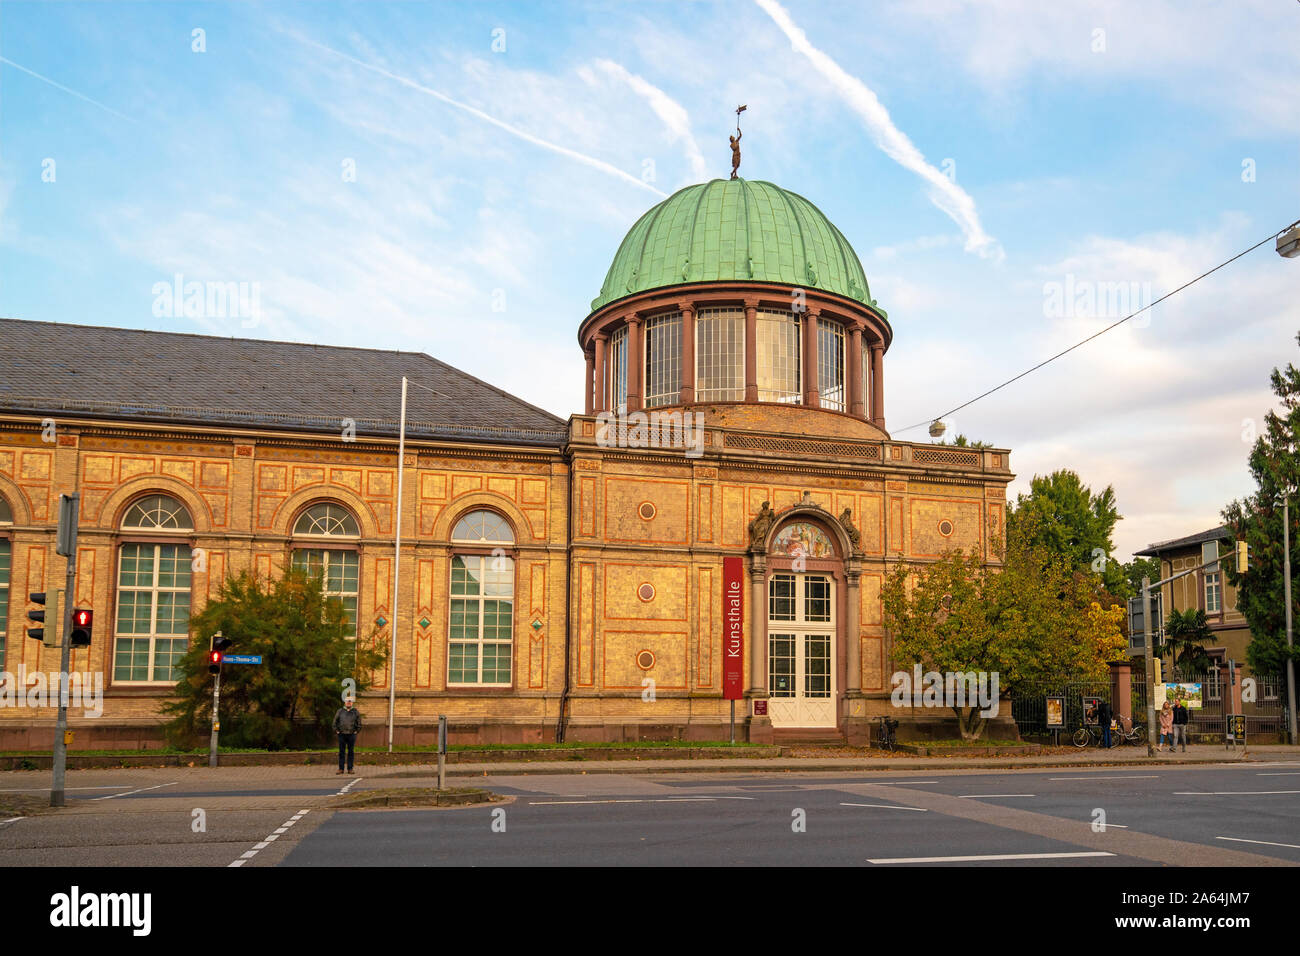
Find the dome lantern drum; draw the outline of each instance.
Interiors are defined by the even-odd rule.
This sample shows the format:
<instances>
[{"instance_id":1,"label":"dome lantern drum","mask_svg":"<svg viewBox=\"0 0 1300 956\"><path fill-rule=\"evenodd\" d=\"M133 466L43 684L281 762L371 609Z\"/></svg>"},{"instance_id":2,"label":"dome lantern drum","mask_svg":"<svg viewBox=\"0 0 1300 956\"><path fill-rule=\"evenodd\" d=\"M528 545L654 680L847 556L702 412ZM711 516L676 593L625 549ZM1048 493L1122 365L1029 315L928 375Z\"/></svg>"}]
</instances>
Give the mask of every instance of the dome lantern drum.
<instances>
[{"instance_id":1,"label":"dome lantern drum","mask_svg":"<svg viewBox=\"0 0 1300 956\"><path fill-rule=\"evenodd\" d=\"M844 236L809 202L770 183L723 179L683 189L643 215L625 237L578 337L586 355L586 413L635 411L645 408L710 404L754 403L819 408L865 420L883 433L883 355L893 335L885 314L871 298L860 262Z\"/></svg>"}]
</instances>

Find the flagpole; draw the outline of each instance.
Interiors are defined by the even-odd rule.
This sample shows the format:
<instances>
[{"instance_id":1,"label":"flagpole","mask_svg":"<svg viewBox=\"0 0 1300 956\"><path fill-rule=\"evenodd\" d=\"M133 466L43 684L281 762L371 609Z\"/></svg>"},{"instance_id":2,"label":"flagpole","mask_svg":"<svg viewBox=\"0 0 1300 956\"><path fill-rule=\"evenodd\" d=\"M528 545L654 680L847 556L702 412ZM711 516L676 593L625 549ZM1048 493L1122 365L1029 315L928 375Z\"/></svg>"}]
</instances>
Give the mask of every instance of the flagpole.
<instances>
[{"instance_id":1,"label":"flagpole","mask_svg":"<svg viewBox=\"0 0 1300 956\"><path fill-rule=\"evenodd\" d=\"M392 600L390 611L391 638L389 664L389 681L390 685L388 723L388 753L393 752L396 672L401 535L403 503L404 453L408 381L403 375L402 383L397 476L397 496L395 530L395 545Z\"/></svg>"}]
</instances>

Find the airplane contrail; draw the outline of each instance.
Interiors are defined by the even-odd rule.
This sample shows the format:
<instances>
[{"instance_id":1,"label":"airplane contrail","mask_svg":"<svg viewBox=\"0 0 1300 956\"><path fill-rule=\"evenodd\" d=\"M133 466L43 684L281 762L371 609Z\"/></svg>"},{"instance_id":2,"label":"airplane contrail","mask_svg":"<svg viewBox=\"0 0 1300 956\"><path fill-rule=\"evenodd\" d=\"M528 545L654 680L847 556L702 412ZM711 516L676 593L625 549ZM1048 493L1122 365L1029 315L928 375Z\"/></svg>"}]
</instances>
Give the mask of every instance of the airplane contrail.
<instances>
[{"instance_id":1,"label":"airplane contrail","mask_svg":"<svg viewBox=\"0 0 1300 956\"><path fill-rule=\"evenodd\" d=\"M795 24L785 9L775 0L755 0L756 4L769 16L789 39L794 50L804 55L840 96L861 118L878 147L900 165L918 175L930 185L930 200L958 225L965 237L965 249L986 258L1002 259L1003 252L997 240L987 234L981 225L973 198L941 171L926 161L923 154L893 122L888 111L871 89L860 80L846 72L833 58L811 44L805 32Z\"/></svg>"},{"instance_id":2,"label":"airplane contrail","mask_svg":"<svg viewBox=\"0 0 1300 956\"><path fill-rule=\"evenodd\" d=\"M71 95L91 104L113 115L133 123L138 121L91 98L38 73L7 58L0 56L0 62L19 70Z\"/></svg>"},{"instance_id":3,"label":"airplane contrail","mask_svg":"<svg viewBox=\"0 0 1300 956\"><path fill-rule=\"evenodd\" d=\"M665 198L666 193L609 163L543 139L500 120L476 108L460 102L436 90L302 36L295 36L299 41L346 60L364 69L369 70L470 114L523 140L629 182Z\"/></svg>"}]
</instances>

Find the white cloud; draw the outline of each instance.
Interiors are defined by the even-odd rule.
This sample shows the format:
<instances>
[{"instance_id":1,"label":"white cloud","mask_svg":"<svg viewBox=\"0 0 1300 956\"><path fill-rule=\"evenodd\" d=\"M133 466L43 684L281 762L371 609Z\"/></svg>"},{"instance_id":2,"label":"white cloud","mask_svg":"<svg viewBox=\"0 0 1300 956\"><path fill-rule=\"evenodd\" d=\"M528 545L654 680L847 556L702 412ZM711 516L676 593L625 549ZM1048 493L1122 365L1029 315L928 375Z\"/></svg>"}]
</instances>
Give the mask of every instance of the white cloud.
<instances>
[{"instance_id":1,"label":"white cloud","mask_svg":"<svg viewBox=\"0 0 1300 956\"><path fill-rule=\"evenodd\" d=\"M619 63L606 59L598 59L596 63L597 68L607 75L629 86L646 101L667 128L674 142L681 142L691 167L694 182L702 181L708 177L707 165L692 132L688 111L661 89L650 83L640 76L631 73Z\"/></svg>"},{"instance_id":2,"label":"white cloud","mask_svg":"<svg viewBox=\"0 0 1300 956\"><path fill-rule=\"evenodd\" d=\"M754 0L766 12L789 39L794 50L804 55L862 120L879 148L900 165L914 173L929 185L929 199L958 225L966 239L965 248L987 258L1002 260L1003 252L996 240L985 232L980 222L973 198L946 175L928 162L906 134L899 130L874 92L860 80L846 72L836 61L810 43L805 32L794 23L785 9L773 0Z\"/></svg>"}]
</instances>

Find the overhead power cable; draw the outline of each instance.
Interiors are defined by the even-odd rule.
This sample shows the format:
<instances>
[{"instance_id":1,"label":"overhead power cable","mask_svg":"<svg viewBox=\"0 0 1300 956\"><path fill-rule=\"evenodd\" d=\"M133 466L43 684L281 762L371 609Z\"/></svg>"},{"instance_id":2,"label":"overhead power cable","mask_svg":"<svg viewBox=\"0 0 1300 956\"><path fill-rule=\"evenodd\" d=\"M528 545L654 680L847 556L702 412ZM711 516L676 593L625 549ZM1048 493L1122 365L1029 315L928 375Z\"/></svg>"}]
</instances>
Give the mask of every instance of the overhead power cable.
<instances>
[{"instance_id":1,"label":"overhead power cable","mask_svg":"<svg viewBox=\"0 0 1300 956\"><path fill-rule=\"evenodd\" d=\"M998 391L1108 332L1203 279L1225 267L1286 232L1300 225L1300 219L1273 233L1246 249L1153 301L1142 308L1135 311L1082 340L994 387L936 417L890 432L896 434L926 426L936 421L940 421Z\"/></svg>"}]
</instances>

